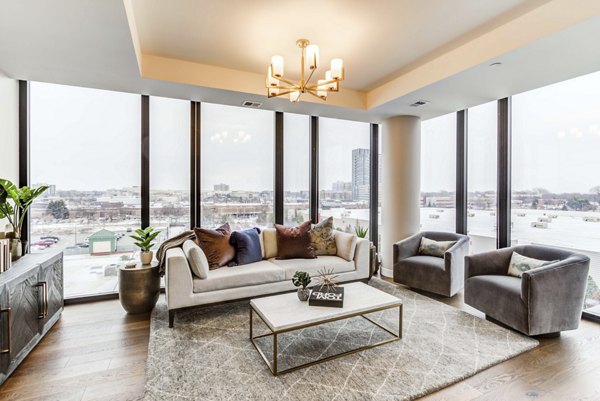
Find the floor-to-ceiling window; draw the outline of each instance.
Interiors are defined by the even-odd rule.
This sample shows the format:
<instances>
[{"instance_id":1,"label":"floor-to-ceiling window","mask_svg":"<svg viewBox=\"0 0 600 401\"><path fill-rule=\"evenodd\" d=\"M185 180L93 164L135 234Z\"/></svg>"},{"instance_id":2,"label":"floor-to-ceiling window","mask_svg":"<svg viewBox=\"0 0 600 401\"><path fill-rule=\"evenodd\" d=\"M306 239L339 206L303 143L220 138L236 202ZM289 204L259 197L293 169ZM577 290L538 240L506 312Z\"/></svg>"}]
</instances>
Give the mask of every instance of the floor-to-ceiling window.
<instances>
[{"instance_id":1,"label":"floor-to-ceiling window","mask_svg":"<svg viewBox=\"0 0 600 401\"><path fill-rule=\"evenodd\" d=\"M228 222L234 230L256 226L263 227L272 225L274 221L273 188L274 178L274 112L215 104L201 103L201 218L202 226L211 227Z\"/></svg>"},{"instance_id":2,"label":"floor-to-ceiling window","mask_svg":"<svg viewBox=\"0 0 600 401\"><path fill-rule=\"evenodd\" d=\"M431 119L422 122L421 131L421 230L427 230L455 232L456 223L456 114L452 113Z\"/></svg>"},{"instance_id":3,"label":"floor-to-ceiling window","mask_svg":"<svg viewBox=\"0 0 600 401\"><path fill-rule=\"evenodd\" d=\"M354 233L357 226L365 229L369 228L370 154L370 125L366 123L320 117L319 125L319 221L333 215L334 221L334 227L341 230Z\"/></svg>"},{"instance_id":4,"label":"floor-to-ceiling window","mask_svg":"<svg viewBox=\"0 0 600 401\"><path fill-rule=\"evenodd\" d=\"M157 238L157 245L161 243L166 239L188 229L190 225L190 101L158 97L150 97L150 211L150 225L161 232Z\"/></svg>"},{"instance_id":5,"label":"floor-to-ceiling window","mask_svg":"<svg viewBox=\"0 0 600 401\"><path fill-rule=\"evenodd\" d=\"M284 113L284 224L289 225L296 225L309 219L310 175L310 135L309 126L310 116L288 113Z\"/></svg>"},{"instance_id":6,"label":"floor-to-ceiling window","mask_svg":"<svg viewBox=\"0 0 600 401\"><path fill-rule=\"evenodd\" d=\"M497 102L493 101L468 109L468 122L467 126L468 138L468 154L467 187L468 191L467 204L467 222L468 234L471 239L471 252L476 253L495 249L496 245L497 167Z\"/></svg>"},{"instance_id":7,"label":"floor-to-ceiling window","mask_svg":"<svg viewBox=\"0 0 600 401\"><path fill-rule=\"evenodd\" d=\"M133 257L134 245L128 234L140 226L140 114L140 95L33 82L30 91L30 136L31 140L30 161L31 182L34 187L45 183L50 188L31 208L30 248L33 253L59 249L64 251L64 274L65 298L117 291L117 264Z\"/></svg>"},{"instance_id":8,"label":"floor-to-ceiling window","mask_svg":"<svg viewBox=\"0 0 600 401\"><path fill-rule=\"evenodd\" d=\"M590 256L591 266L586 299L586 307L600 305L600 161L599 153L600 147L600 72L512 96L512 242L516 244L545 244L577 250Z\"/></svg>"}]
</instances>

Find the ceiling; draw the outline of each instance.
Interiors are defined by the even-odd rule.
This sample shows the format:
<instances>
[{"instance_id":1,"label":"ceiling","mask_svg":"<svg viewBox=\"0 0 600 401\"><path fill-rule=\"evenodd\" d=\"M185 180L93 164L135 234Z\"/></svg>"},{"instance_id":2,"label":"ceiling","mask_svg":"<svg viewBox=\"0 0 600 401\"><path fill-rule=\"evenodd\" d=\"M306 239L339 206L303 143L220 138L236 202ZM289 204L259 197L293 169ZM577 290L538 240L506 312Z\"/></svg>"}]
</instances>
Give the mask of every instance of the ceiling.
<instances>
[{"instance_id":1,"label":"ceiling","mask_svg":"<svg viewBox=\"0 0 600 401\"><path fill-rule=\"evenodd\" d=\"M22 0L0 3L0 70L13 78L73 85L235 105L245 100L259 101L267 109L367 121L380 121L390 115L408 114L429 118L587 73L600 70L600 49L595 38L600 37L600 1L544 0L506 0L493 2L476 0L430 0L426 1L388 0L273 1L143 0ZM333 57L343 57L346 67L346 79L340 92L330 95L326 103L312 98L295 105L284 99L267 99L264 95L264 70L272 54L284 55L286 62L286 75L294 76L299 56L295 41L300 37L307 37L320 46L322 65ZM409 105L420 98L432 102L416 109ZM490 68L489 63L501 60L502 68Z\"/></svg>"}]
</instances>

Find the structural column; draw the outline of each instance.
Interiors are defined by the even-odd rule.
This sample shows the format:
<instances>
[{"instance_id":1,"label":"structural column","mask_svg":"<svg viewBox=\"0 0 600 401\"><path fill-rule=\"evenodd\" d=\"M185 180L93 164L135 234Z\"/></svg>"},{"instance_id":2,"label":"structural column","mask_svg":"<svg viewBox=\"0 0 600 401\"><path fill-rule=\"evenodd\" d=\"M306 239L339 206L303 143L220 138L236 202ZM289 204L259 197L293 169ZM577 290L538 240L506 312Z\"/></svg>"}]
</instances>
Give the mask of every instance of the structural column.
<instances>
[{"instance_id":1,"label":"structural column","mask_svg":"<svg viewBox=\"0 0 600 401\"><path fill-rule=\"evenodd\" d=\"M393 244L398 241L419 231L420 223L420 147L421 143L420 132L421 121L419 117L409 116L395 116L384 121L382 135L382 170L381 170L383 190L382 215L382 274L391 277L393 273Z\"/></svg>"}]
</instances>

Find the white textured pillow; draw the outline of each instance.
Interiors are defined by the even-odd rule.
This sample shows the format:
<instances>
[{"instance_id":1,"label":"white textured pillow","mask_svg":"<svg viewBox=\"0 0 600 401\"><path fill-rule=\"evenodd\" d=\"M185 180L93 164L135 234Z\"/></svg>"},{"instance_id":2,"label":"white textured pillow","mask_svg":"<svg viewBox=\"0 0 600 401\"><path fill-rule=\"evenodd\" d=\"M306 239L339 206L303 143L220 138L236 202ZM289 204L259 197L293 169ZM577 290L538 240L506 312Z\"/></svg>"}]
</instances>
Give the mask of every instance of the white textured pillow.
<instances>
[{"instance_id":1,"label":"white textured pillow","mask_svg":"<svg viewBox=\"0 0 600 401\"><path fill-rule=\"evenodd\" d=\"M457 241L437 241L422 237L418 251L418 254L421 255L437 257L443 258L446 251L452 247Z\"/></svg>"},{"instance_id":2,"label":"white textured pillow","mask_svg":"<svg viewBox=\"0 0 600 401\"><path fill-rule=\"evenodd\" d=\"M262 244L263 248L263 258L268 259L274 258L278 256L277 241L277 236L275 228L266 228L261 231Z\"/></svg>"},{"instance_id":3,"label":"white textured pillow","mask_svg":"<svg viewBox=\"0 0 600 401\"><path fill-rule=\"evenodd\" d=\"M336 244L337 252L337 256L338 256L348 261L352 261L354 258L357 242L357 238L355 235L339 231L334 231L334 235Z\"/></svg>"},{"instance_id":4,"label":"white textured pillow","mask_svg":"<svg viewBox=\"0 0 600 401\"><path fill-rule=\"evenodd\" d=\"M183 245L182 248L187 258L191 269L194 274L198 277L202 279L206 279L208 277L209 267L208 261L204 253L200 247L192 240L186 240Z\"/></svg>"},{"instance_id":5,"label":"white textured pillow","mask_svg":"<svg viewBox=\"0 0 600 401\"><path fill-rule=\"evenodd\" d=\"M531 258L521 255L513 251L511 258L508 271L508 275L518 277L522 277L523 272L527 271L551 264L559 261L560 260L547 261Z\"/></svg>"}]
</instances>

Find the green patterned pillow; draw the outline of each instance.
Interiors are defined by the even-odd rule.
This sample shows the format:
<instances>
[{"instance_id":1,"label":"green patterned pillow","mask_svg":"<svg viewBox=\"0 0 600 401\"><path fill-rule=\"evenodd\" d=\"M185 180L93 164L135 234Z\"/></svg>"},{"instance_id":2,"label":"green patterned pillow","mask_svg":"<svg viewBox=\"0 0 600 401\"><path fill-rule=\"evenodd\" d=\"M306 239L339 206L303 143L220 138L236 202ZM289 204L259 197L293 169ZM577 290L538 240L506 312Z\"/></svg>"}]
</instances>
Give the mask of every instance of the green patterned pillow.
<instances>
[{"instance_id":1,"label":"green patterned pillow","mask_svg":"<svg viewBox=\"0 0 600 401\"><path fill-rule=\"evenodd\" d=\"M444 257L445 252L453 246L457 241L437 241L422 237L418 252L420 256L421 255L439 257Z\"/></svg>"},{"instance_id":2,"label":"green patterned pillow","mask_svg":"<svg viewBox=\"0 0 600 401\"><path fill-rule=\"evenodd\" d=\"M316 256L325 255L337 255L337 249L333 231L333 217L330 217L317 224L314 224L311 231L313 251Z\"/></svg>"},{"instance_id":3,"label":"green patterned pillow","mask_svg":"<svg viewBox=\"0 0 600 401\"><path fill-rule=\"evenodd\" d=\"M560 260L547 261L531 258L521 255L513 251L511 258L508 271L508 275L518 277L522 277L523 272L527 271L551 264L559 261Z\"/></svg>"}]
</instances>

